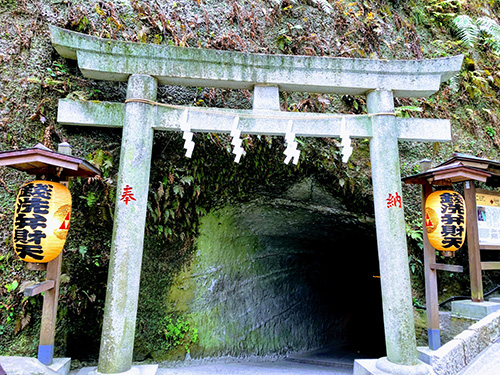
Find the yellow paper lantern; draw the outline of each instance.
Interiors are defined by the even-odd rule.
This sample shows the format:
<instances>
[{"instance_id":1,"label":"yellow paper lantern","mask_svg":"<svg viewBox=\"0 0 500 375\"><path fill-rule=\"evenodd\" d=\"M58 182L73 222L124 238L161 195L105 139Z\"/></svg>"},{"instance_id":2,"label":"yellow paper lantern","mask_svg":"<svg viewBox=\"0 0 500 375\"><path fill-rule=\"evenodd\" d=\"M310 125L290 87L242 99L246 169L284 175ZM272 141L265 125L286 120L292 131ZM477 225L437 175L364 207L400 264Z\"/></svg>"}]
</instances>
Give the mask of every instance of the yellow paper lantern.
<instances>
[{"instance_id":1,"label":"yellow paper lantern","mask_svg":"<svg viewBox=\"0 0 500 375\"><path fill-rule=\"evenodd\" d=\"M437 250L448 252L453 252L459 249L464 244L466 229L466 212L464 199L459 193L449 190L437 191L429 195L425 204L425 218L427 235L430 243Z\"/></svg>"},{"instance_id":2,"label":"yellow paper lantern","mask_svg":"<svg viewBox=\"0 0 500 375\"><path fill-rule=\"evenodd\" d=\"M15 251L22 260L27 262L46 263L56 258L62 250L65 243L69 227L72 200L68 188L61 184L55 182L36 180L23 185L20 189L16 200L13 231L13 243Z\"/></svg>"}]
</instances>

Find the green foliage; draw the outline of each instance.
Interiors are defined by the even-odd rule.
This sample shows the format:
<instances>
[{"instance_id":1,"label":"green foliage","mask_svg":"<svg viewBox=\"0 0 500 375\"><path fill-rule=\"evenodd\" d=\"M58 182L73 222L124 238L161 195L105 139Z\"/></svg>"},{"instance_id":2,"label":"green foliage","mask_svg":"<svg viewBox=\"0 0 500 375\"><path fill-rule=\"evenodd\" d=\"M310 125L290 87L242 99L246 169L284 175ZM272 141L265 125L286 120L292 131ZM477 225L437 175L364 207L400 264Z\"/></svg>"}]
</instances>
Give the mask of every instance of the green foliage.
<instances>
[{"instance_id":1,"label":"green foliage","mask_svg":"<svg viewBox=\"0 0 500 375\"><path fill-rule=\"evenodd\" d=\"M457 13L461 8L461 0L431 0L428 2L427 11L434 17L440 21L447 21Z\"/></svg>"},{"instance_id":2,"label":"green foliage","mask_svg":"<svg viewBox=\"0 0 500 375\"><path fill-rule=\"evenodd\" d=\"M182 346L188 354L192 345L197 343L198 339L198 332L191 322L183 316L179 316L175 319L169 316L164 318L161 325L161 332L164 336L165 341L162 346L163 346L165 350L170 350Z\"/></svg>"},{"instance_id":3,"label":"green foliage","mask_svg":"<svg viewBox=\"0 0 500 375\"><path fill-rule=\"evenodd\" d=\"M486 97L493 97L496 95L496 91L492 84L493 83L488 77L488 71L480 70L475 70L471 71L465 71L461 73L462 77L462 84L470 98L475 99L475 98L482 99Z\"/></svg>"},{"instance_id":4,"label":"green foliage","mask_svg":"<svg viewBox=\"0 0 500 375\"><path fill-rule=\"evenodd\" d=\"M496 54L500 54L500 25L494 20L488 17L481 17L474 21L469 15L459 15L454 18L452 22L455 31L462 42L466 47L473 48L475 47L478 41L481 41L487 46Z\"/></svg>"},{"instance_id":5,"label":"green foliage","mask_svg":"<svg viewBox=\"0 0 500 375\"><path fill-rule=\"evenodd\" d=\"M333 9L332 6L327 0L311 0L320 7L324 12L328 13L332 12Z\"/></svg>"},{"instance_id":6,"label":"green foliage","mask_svg":"<svg viewBox=\"0 0 500 375\"><path fill-rule=\"evenodd\" d=\"M491 126L487 126L485 130L486 134L492 138L493 139L495 139L496 135L496 130L495 128Z\"/></svg>"},{"instance_id":7,"label":"green foliage","mask_svg":"<svg viewBox=\"0 0 500 375\"><path fill-rule=\"evenodd\" d=\"M494 20L488 17L482 17L477 19L477 24L479 28L484 35L484 41L496 54L500 54L500 25Z\"/></svg>"},{"instance_id":8,"label":"green foliage","mask_svg":"<svg viewBox=\"0 0 500 375\"><path fill-rule=\"evenodd\" d=\"M4 286L6 289L8 293L10 293L16 290L19 284L17 280L14 280L13 282L5 284Z\"/></svg>"},{"instance_id":9,"label":"green foliage","mask_svg":"<svg viewBox=\"0 0 500 375\"><path fill-rule=\"evenodd\" d=\"M461 40L464 45L468 47L474 47L475 44L479 36L480 32L479 28L475 22L474 22L470 16L466 15L459 15L453 19L453 24L458 36Z\"/></svg>"},{"instance_id":10,"label":"green foliage","mask_svg":"<svg viewBox=\"0 0 500 375\"><path fill-rule=\"evenodd\" d=\"M423 112L423 109L417 106L414 106L411 105L407 106L403 106L397 107L395 108L396 116L399 117L409 118L411 112Z\"/></svg>"},{"instance_id":11,"label":"green foliage","mask_svg":"<svg viewBox=\"0 0 500 375\"><path fill-rule=\"evenodd\" d=\"M11 252L4 254L0 254L0 334L6 337L11 337L18 334L22 331L27 336L33 332L29 325L36 311L41 306L37 300L29 299L21 294L22 288L20 275L23 270L23 263ZM0 355L15 355L15 353L26 353L35 348L31 344L23 349L16 346L15 342L4 342L0 341Z\"/></svg>"}]
</instances>

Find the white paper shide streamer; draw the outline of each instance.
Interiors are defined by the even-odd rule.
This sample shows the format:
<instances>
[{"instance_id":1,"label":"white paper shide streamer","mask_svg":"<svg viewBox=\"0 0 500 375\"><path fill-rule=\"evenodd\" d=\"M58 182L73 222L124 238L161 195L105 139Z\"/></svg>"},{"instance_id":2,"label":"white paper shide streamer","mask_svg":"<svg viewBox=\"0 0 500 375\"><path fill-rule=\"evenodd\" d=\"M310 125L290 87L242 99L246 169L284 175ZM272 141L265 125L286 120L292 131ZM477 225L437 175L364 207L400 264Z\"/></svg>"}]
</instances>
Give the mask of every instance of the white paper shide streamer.
<instances>
[{"instance_id":1,"label":"white paper shide streamer","mask_svg":"<svg viewBox=\"0 0 500 375\"><path fill-rule=\"evenodd\" d=\"M297 149L298 144L295 140L295 133L292 132L293 121L289 120L287 128L287 131L285 135L285 139L287 146L284 152L286 156L284 163L287 164L293 159L293 163L297 166L300 155L300 150Z\"/></svg>"},{"instance_id":2,"label":"white paper shide streamer","mask_svg":"<svg viewBox=\"0 0 500 375\"><path fill-rule=\"evenodd\" d=\"M346 126L346 121L345 117L342 117L341 127L340 134L342 151L343 159L342 158L343 163L347 163L349 159L352 154L353 149L351 145L351 141L350 134Z\"/></svg>"},{"instance_id":3,"label":"white paper shide streamer","mask_svg":"<svg viewBox=\"0 0 500 375\"><path fill-rule=\"evenodd\" d=\"M235 162L238 163L240 162L241 156L247 154L244 150L241 145L242 143L242 139L240 138L241 134L241 130L238 129L239 117L240 116L236 116L233 122L232 130L231 131L230 135L232 138L231 144L234 146L233 151L233 152L236 156L235 157Z\"/></svg>"},{"instance_id":4,"label":"white paper shide streamer","mask_svg":"<svg viewBox=\"0 0 500 375\"><path fill-rule=\"evenodd\" d=\"M188 111L187 109L182 112L180 120L180 127L183 132L183 138L185 141L184 147L186 150L186 157L191 158L194 148L195 144L192 140L194 133L191 132L190 126L188 122Z\"/></svg>"}]
</instances>

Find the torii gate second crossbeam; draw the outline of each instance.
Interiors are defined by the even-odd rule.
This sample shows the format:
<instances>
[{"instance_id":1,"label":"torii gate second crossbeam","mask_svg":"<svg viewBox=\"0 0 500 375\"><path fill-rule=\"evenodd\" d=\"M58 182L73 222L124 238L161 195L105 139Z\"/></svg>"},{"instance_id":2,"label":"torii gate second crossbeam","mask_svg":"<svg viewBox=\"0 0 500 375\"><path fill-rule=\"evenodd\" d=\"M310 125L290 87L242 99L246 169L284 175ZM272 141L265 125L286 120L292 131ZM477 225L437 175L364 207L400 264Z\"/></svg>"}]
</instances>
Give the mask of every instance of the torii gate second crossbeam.
<instances>
[{"instance_id":1,"label":"torii gate second crossbeam","mask_svg":"<svg viewBox=\"0 0 500 375\"><path fill-rule=\"evenodd\" d=\"M128 81L126 104L68 101L59 101L58 122L66 124L123 128L116 208L98 373L114 374L130 372L136 318L153 137L153 130L212 132L229 132L236 130L242 133L326 137L369 138L378 249L379 256L387 356L374 362L356 361L354 374L379 373L395 373L428 374L428 368L419 362L417 355L401 186L398 139L437 142L452 140L449 120L397 119L394 112L394 97L414 97L427 96L439 90L440 83L446 81L460 70L463 56L430 60L396 61L254 54L141 44L102 39L51 27L52 44L63 57L77 59L83 75L95 79ZM249 111L155 105L158 84L254 89L253 110ZM368 115L352 116L279 112L279 90L322 93L367 95Z\"/></svg>"}]
</instances>

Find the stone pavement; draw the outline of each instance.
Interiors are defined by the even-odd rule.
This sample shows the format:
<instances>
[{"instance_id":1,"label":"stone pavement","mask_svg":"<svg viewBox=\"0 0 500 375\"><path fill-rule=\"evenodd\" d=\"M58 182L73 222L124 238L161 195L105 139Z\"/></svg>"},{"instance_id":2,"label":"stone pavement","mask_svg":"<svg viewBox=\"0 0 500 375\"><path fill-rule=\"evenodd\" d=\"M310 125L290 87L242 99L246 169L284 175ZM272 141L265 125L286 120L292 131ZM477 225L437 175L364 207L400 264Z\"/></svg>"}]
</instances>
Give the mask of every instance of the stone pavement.
<instances>
[{"instance_id":1,"label":"stone pavement","mask_svg":"<svg viewBox=\"0 0 500 375\"><path fill-rule=\"evenodd\" d=\"M226 363L215 363L198 365L175 368L158 368L157 375L253 375L346 375L353 375L353 368L340 367L336 367L308 364L291 362L282 360L274 362L254 362L250 361Z\"/></svg>"},{"instance_id":2,"label":"stone pavement","mask_svg":"<svg viewBox=\"0 0 500 375\"><path fill-rule=\"evenodd\" d=\"M283 375L352 375L354 360L360 356L351 352L340 345L332 345L318 350L294 354L286 358L273 356L240 358L229 357L200 359L190 359L184 362L167 362L161 363L155 375ZM95 367L70 371L70 375L91 375Z\"/></svg>"},{"instance_id":3,"label":"stone pavement","mask_svg":"<svg viewBox=\"0 0 500 375\"><path fill-rule=\"evenodd\" d=\"M279 375L283 374L292 375L352 375L354 359L359 358L359 355L353 353L345 348L341 345L332 345L317 350L301 353L293 354L285 358L270 358L267 360L257 358L243 359L227 359L224 361L216 361L212 363L194 362L193 364L180 367L170 368L160 367L156 375L223 375L227 374L236 375Z\"/></svg>"},{"instance_id":4,"label":"stone pavement","mask_svg":"<svg viewBox=\"0 0 500 375\"><path fill-rule=\"evenodd\" d=\"M299 363L282 360L276 361L236 361L230 362L217 362L182 365L179 367L159 367L154 375L286 375L352 375L353 371L352 367L346 367L342 366L336 367L321 365ZM74 370L69 373L71 375L90 375L94 373L96 367L88 367L86 368Z\"/></svg>"},{"instance_id":5,"label":"stone pavement","mask_svg":"<svg viewBox=\"0 0 500 375\"><path fill-rule=\"evenodd\" d=\"M311 360L298 356L286 359L270 359L266 361L261 359L245 359L225 358L214 360L192 360L185 364L161 364L155 375L286 375L353 375L352 360L344 356L334 359L339 363L325 363L328 361L321 352L317 352ZM472 362L459 373L451 372L445 374L464 375L500 375L500 337L486 349ZM69 371L69 375L78 375L89 374L95 367L80 369ZM14 374L29 374L21 371ZM318 360L315 365L314 359Z\"/></svg>"}]
</instances>

